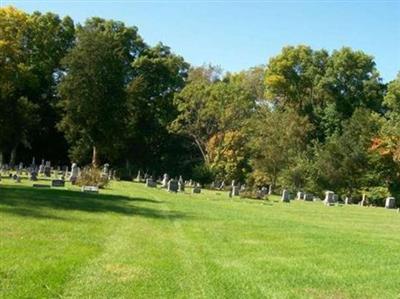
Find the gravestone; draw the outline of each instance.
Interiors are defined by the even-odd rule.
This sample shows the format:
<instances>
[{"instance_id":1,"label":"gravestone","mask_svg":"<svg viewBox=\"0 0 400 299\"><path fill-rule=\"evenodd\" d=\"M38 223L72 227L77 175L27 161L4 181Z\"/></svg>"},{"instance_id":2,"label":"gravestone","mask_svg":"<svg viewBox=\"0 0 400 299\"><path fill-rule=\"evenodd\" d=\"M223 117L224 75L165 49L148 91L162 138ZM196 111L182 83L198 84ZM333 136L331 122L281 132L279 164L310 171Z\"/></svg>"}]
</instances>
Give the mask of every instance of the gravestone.
<instances>
[{"instance_id":1,"label":"gravestone","mask_svg":"<svg viewBox=\"0 0 400 299\"><path fill-rule=\"evenodd\" d=\"M394 197L387 197L385 203L385 208L388 209L394 209L395 207L395 203L396 201Z\"/></svg>"},{"instance_id":2,"label":"gravestone","mask_svg":"<svg viewBox=\"0 0 400 299\"><path fill-rule=\"evenodd\" d=\"M144 184L148 187L154 188L158 185L157 184L155 181L154 182L152 178L148 178L147 180L146 178L146 184Z\"/></svg>"},{"instance_id":3,"label":"gravestone","mask_svg":"<svg viewBox=\"0 0 400 299\"><path fill-rule=\"evenodd\" d=\"M165 173L163 177L163 179L161 183L161 187L163 188L167 188L169 180L169 177L167 173Z\"/></svg>"},{"instance_id":4,"label":"gravestone","mask_svg":"<svg viewBox=\"0 0 400 299\"><path fill-rule=\"evenodd\" d=\"M185 186L184 181L182 177L183 176L180 176L178 182L178 191L180 192L184 192L185 190Z\"/></svg>"},{"instance_id":5,"label":"gravestone","mask_svg":"<svg viewBox=\"0 0 400 299\"><path fill-rule=\"evenodd\" d=\"M136 179L137 182L141 182L141 173L139 169Z\"/></svg>"},{"instance_id":6,"label":"gravestone","mask_svg":"<svg viewBox=\"0 0 400 299\"><path fill-rule=\"evenodd\" d=\"M170 192L178 192L178 181L174 179L172 179L168 181L167 186L167 190Z\"/></svg>"},{"instance_id":7,"label":"gravestone","mask_svg":"<svg viewBox=\"0 0 400 299\"><path fill-rule=\"evenodd\" d=\"M232 188L231 192L232 196L239 196L240 192L240 190L239 186L232 186Z\"/></svg>"},{"instance_id":8,"label":"gravestone","mask_svg":"<svg viewBox=\"0 0 400 299\"><path fill-rule=\"evenodd\" d=\"M52 180L51 182L51 186L54 187L63 187L65 186L65 182L64 180L56 179L57 180Z\"/></svg>"},{"instance_id":9,"label":"gravestone","mask_svg":"<svg viewBox=\"0 0 400 299\"><path fill-rule=\"evenodd\" d=\"M71 173L69 179L69 181L73 184L75 184L78 177L78 171L79 173L78 167L76 163L73 163L71 167Z\"/></svg>"},{"instance_id":10,"label":"gravestone","mask_svg":"<svg viewBox=\"0 0 400 299\"><path fill-rule=\"evenodd\" d=\"M335 193L332 191L326 191L325 193L325 197L324 201L325 205L333 205L335 202Z\"/></svg>"},{"instance_id":11,"label":"gravestone","mask_svg":"<svg viewBox=\"0 0 400 299\"><path fill-rule=\"evenodd\" d=\"M260 193L262 198L263 198L268 195L268 188L264 186L261 188L261 193Z\"/></svg>"},{"instance_id":12,"label":"gravestone","mask_svg":"<svg viewBox=\"0 0 400 299\"><path fill-rule=\"evenodd\" d=\"M282 194L281 201L284 202L290 202L290 195L288 190L284 189L282 192Z\"/></svg>"},{"instance_id":13,"label":"gravestone","mask_svg":"<svg viewBox=\"0 0 400 299\"><path fill-rule=\"evenodd\" d=\"M192 193L195 194L200 194L201 192L201 187L199 186L195 186L194 188L193 186Z\"/></svg>"},{"instance_id":14,"label":"gravestone","mask_svg":"<svg viewBox=\"0 0 400 299\"><path fill-rule=\"evenodd\" d=\"M308 201L313 201L314 196L310 193L304 193L303 198L303 200Z\"/></svg>"},{"instance_id":15,"label":"gravestone","mask_svg":"<svg viewBox=\"0 0 400 299\"><path fill-rule=\"evenodd\" d=\"M107 163L103 165L102 176L103 178L107 179L109 175L109 164Z\"/></svg>"},{"instance_id":16,"label":"gravestone","mask_svg":"<svg viewBox=\"0 0 400 299\"><path fill-rule=\"evenodd\" d=\"M29 174L29 180L32 181L37 181L37 173L34 169L30 171Z\"/></svg>"},{"instance_id":17,"label":"gravestone","mask_svg":"<svg viewBox=\"0 0 400 299\"><path fill-rule=\"evenodd\" d=\"M345 199L345 205L347 205L351 204L351 198L348 196L346 196Z\"/></svg>"},{"instance_id":18,"label":"gravestone","mask_svg":"<svg viewBox=\"0 0 400 299\"><path fill-rule=\"evenodd\" d=\"M39 174L43 174L44 173L45 161L42 159L41 163L39 167Z\"/></svg>"},{"instance_id":19,"label":"gravestone","mask_svg":"<svg viewBox=\"0 0 400 299\"><path fill-rule=\"evenodd\" d=\"M44 167L44 170L43 171L45 176L47 177L51 177L51 165L50 161L46 161L46 163Z\"/></svg>"},{"instance_id":20,"label":"gravestone","mask_svg":"<svg viewBox=\"0 0 400 299\"><path fill-rule=\"evenodd\" d=\"M81 191L87 193L97 193L99 192L99 188L96 186L82 186Z\"/></svg>"},{"instance_id":21,"label":"gravestone","mask_svg":"<svg viewBox=\"0 0 400 299\"><path fill-rule=\"evenodd\" d=\"M362 197L362 199L360 203L360 206L365 206L367 203L367 198L366 194L363 194Z\"/></svg>"},{"instance_id":22,"label":"gravestone","mask_svg":"<svg viewBox=\"0 0 400 299\"><path fill-rule=\"evenodd\" d=\"M298 191L297 194L297 200L304 200L304 193L300 191Z\"/></svg>"}]
</instances>

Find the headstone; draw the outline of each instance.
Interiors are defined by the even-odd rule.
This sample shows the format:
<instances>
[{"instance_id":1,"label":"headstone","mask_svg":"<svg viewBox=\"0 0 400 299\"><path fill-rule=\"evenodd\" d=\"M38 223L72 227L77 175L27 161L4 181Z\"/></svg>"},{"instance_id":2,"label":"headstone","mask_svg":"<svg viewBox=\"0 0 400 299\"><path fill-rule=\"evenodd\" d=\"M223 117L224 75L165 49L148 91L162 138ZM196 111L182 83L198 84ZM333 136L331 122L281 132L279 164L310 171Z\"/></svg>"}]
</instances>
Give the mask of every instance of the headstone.
<instances>
[{"instance_id":1,"label":"headstone","mask_svg":"<svg viewBox=\"0 0 400 299\"><path fill-rule=\"evenodd\" d=\"M103 165L102 176L107 179L109 175L109 164L107 163Z\"/></svg>"},{"instance_id":2,"label":"headstone","mask_svg":"<svg viewBox=\"0 0 400 299\"><path fill-rule=\"evenodd\" d=\"M44 170L43 171L45 176L47 177L51 177L51 165L50 161L46 161L46 163L44 167Z\"/></svg>"},{"instance_id":3,"label":"headstone","mask_svg":"<svg viewBox=\"0 0 400 299\"><path fill-rule=\"evenodd\" d=\"M44 172L45 163L44 160L42 160L40 165L39 166L39 174L43 174Z\"/></svg>"},{"instance_id":4,"label":"headstone","mask_svg":"<svg viewBox=\"0 0 400 299\"><path fill-rule=\"evenodd\" d=\"M163 177L162 184L161 182L162 188L167 188L168 183L169 181L169 177L167 173L165 173Z\"/></svg>"},{"instance_id":5,"label":"headstone","mask_svg":"<svg viewBox=\"0 0 400 299\"><path fill-rule=\"evenodd\" d=\"M300 191L298 191L297 194L297 200L304 200L304 193Z\"/></svg>"},{"instance_id":6,"label":"headstone","mask_svg":"<svg viewBox=\"0 0 400 299\"><path fill-rule=\"evenodd\" d=\"M201 187L199 186L195 186L194 188L193 186L192 192L193 194L197 194L201 193Z\"/></svg>"},{"instance_id":7,"label":"headstone","mask_svg":"<svg viewBox=\"0 0 400 299\"><path fill-rule=\"evenodd\" d=\"M136 179L137 182L141 182L141 173L139 169Z\"/></svg>"},{"instance_id":8,"label":"headstone","mask_svg":"<svg viewBox=\"0 0 400 299\"><path fill-rule=\"evenodd\" d=\"M333 205L335 202L335 193L332 191L326 191L325 193L325 197L324 201L325 205Z\"/></svg>"},{"instance_id":9,"label":"headstone","mask_svg":"<svg viewBox=\"0 0 400 299\"><path fill-rule=\"evenodd\" d=\"M184 192L185 190L185 185L182 178L182 181L181 178L183 177L180 177L180 180L178 182L178 191L180 192Z\"/></svg>"},{"instance_id":10,"label":"headstone","mask_svg":"<svg viewBox=\"0 0 400 299\"><path fill-rule=\"evenodd\" d=\"M232 186L232 190L231 192L232 196L239 196L240 192L240 188L237 186Z\"/></svg>"},{"instance_id":11,"label":"headstone","mask_svg":"<svg viewBox=\"0 0 400 299\"><path fill-rule=\"evenodd\" d=\"M167 190L170 192L178 192L178 181L174 179L172 179L168 181L167 186Z\"/></svg>"},{"instance_id":12,"label":"headstone","mask_svg":"<svg viewBox=\"0 0 400 299\"><path fill-rule=\"evenodd\" d=\"M97 193L99 192L99 188L96 186L82 186L81 191L87 193Z\"/></svg>"},{"instance_id":13,"label":"headstone","mask_svg":"<svg viewBox=\"0 0 400 299\"><path fill-rule=\"evenodd\" d=\"M288 190L284 189L282 192L282 194L281 201L284 202L290 202L290 195Z\"/></svg>"},{"instance_id":14,"label":"headstone","mask_svg":"<svg viewBox=\"0 0 400 299\"><path fill-rule=\"evenodd\" d=\"M76 163L73 163L71 167L71 173L69 179L69 181L73 184L75 184L78 177L78 171L79 173L78 167Z\"/></svg>"},{"instance_id":15,"label":"headstone","mask_svg":"<svg viewBox=\"0 0 400 299\"><path fill-rule=\"evenodd\" d=\"M388 209L394 209L395 207L395 203L396 201L394 197L387 197L385 203L385 208Z\"/></svg>"},{"instance_id":16,"label":"headstone","mask_svg":"<svg viewBox=\"0 0 400 299\"><path fill-rule=\"evenodd\" d=\"M310 193L304 193L303 198L303 200L308 201L313 201L314 196Z\"/></svg>"},{"instance_id":17,"label":"headstone","mask_svg":"<svg viewBox=\"0 0 400 299\"><path fill-rule=\"evenodd\" d=\"M58 180L52 180L51 185L53 187L64 187L65 185L65 181L63 180L56 179Z\"/></svg>"},{"instance_id":18,"label":"headstone","mask_svg":"<svg viewBox=\"0 0 400 299\"><path fill-rule=\"evenodd\" d=\"M347 205L351 204L351 198L348 196L346 196L345 199L345 205Z\"/></svg>"},{"instance_id":19,"label":"headstone","mask_svg":"<svg viewBox=\"0 0 400 299\"><path fill-rule=\"evenodd\" d=\"M367 199L366 194L363 194L362 197L362 199L360 203L360 206L365 206L367 203Z\"/></svg>"},{"instance_id":20,"label":"headstone","mask_svg":"<svg viewBox=\"0 0 400 299\"><path fill-rule=\"evenodd\" d=\"M37 174L35 170L32 170L29 174L29 180L33 181L37 181Z\"/></svg>"},{"instance_id":21,"label":"headstone","mask_svg":"<svg viewBox=\"0 0 400 299\"><path fill-rule=\"evenodd\" d=\"M158 185L157 184L155 181L154 182L152 178L148 178L147 180L146 178L146 186L149 187L154 188Z\"/></svg>"}]
</instances>

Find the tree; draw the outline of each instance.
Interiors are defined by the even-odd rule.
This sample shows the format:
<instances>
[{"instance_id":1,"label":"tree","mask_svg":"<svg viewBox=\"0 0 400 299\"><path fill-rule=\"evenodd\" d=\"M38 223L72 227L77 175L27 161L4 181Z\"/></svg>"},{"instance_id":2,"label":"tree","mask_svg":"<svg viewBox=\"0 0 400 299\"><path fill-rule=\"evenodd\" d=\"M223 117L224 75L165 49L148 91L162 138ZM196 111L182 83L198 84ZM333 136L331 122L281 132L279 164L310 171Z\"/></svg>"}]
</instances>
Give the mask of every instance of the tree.
<instances>
[{"instance_id":1,"label":"tree","mask_svg":"<svg viewBox=\"0 0 400 299\"><path fill-rule=\"evenodd\" d=\"M249 133L251 137L252 158L251 163L255 174L261 174L267 181L261 182L257 177L253 180L263 183L269 184L272 192L276 185L279 177L284 169L289 167L291 162L296 157L305 150L307 143L306 137L312 127L307 118L308 117L300 116L295 112L290 110L285 111L273 110L263 105L251 121Z\"/></svg>"},{"instance_id":2,"label":"tree","mask_svg":"<svg viewBox=\"0 0 400 299\"><path fill-rule=\"evenodd\" d=\"M193 139L202 156L205 163L209 165L211 161L209 149L207 145L209 141L212 137L216 138L218 144L223 142L225 134L239 129L250 114L254 108L255 102L250 93L239 85L228 80L216 81L212 81L201 76L197 76L185 86L181 92L176 95L174 102L178 110L179 114L170 127L172 131L189 136ZM211 72L202 71L207 74ZM197 69L193 71L199 72Z\"/></svg>"},{"instance_id":3,"label":"tree","mask_svg":"<svg viewBox=\"0 0 400 299\"><path fill-rule=\"evenodd\" d=\"M312 50L309 46L300 45L296 47L290 46L283 48L281 53L275 57L271 58L267 66L265 76L266 99L279 107L289 107L295 109L303 114L307 111L308 106L317 104L320 100L319 82L324 75L328 61L329 55L325 50L317 51Z\"/></svg>"},{"instance_id":4,"label":"tree","mask_svg":"<svg viewBox=\"0 0 400 299\"><path fill-rule=\"evenodd\" d=\"M25 46L26 38L29 25L29 15L11 7L0 8L0 128L0 160L3 160L3 152L11 150L10 165L15 164L16 151L19 144L29 145L29 133L37 121L35 113L37 106L26 97L26 89L28 89L36 84L36 79L29 66L29 61L28 50Z\"/></svg>"},{"instance_id":5,"label":"tree","mask_svg":"<svg viewBox=\"0 0 400 299\"><path fill-rule=\"evenodd\" d=\"M138 169L149 170L160 172L166 169L174 169L178 174L187 173L193 151L187 139L169 132L167 126L177 115L177 111L173 103L174 94L178 92L184 87L188 72L189 66L183 58L172 53L169 47L159 44L154 47L145 49L132 65L134 77L127 87L127 110L128 114L127 123L127 138L124 156L131 160ZM180 159L175 159L178 154Z\"/></svg>"},{"instance_id":6,"label":"tree","mask_svg":"<svg viewBox=\"0 0 400 299\"><path fill-rule=\"evenodd\" d=\"M374 154L370 150L373 140L380 130L382 120L379 115L364 108L357 108L351 118L343 123L343 129L341 134L334 134L327 139L325 144L322 144L316 147L315 152L313 170L313 181L314 191L333 190L337 192L341 192L350 196L358 193L364 188L376 186L382 183L382 178L379 172L376 164L380 162L374 158Z\"/></svg>"},{"instance_id":7,"label":"tree","mask_svg":"<svg viewBox=\"0 0 400 299\"><path fill-rule=\"evenodd\" d=\"M126 85L132 79L133 73L131 64L138 56L143 49L144 45L135 27L126 27L122 22L108 21L98 18L93 18L86 21L85 26L78 26L76 33L76 45L63 60L66 73L59 86L59 90L61 98L61 106L64 114L59 126L72 146L71 154L75 160L79 158L75 153L92 149L92 165L97 167L99 156L114 156L120 145L120 136L115 132L123 132L126 115Z\"/></svg>"}]
</instances>

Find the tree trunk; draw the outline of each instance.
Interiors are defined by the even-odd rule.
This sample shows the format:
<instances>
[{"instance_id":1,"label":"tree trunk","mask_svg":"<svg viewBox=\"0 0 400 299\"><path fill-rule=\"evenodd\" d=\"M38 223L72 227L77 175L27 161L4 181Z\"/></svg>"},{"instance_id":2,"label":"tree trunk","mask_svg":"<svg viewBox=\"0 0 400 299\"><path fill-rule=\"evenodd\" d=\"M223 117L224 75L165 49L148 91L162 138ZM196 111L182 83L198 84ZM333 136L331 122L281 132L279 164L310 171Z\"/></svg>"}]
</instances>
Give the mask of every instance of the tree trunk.
<instances>
[{"instance_id":1,"label":"tree trunk","mask_svg":"<svg viewBox=\"0 0 400 299\"><path fill-rule=\"evenodd\" d=\"M3 153L4 152L0 151L0 166L2 166L3 165L4 157Z\"/></svg>"},{"instance_id":2,"label":"tree trunk","mask_svg":"<svg viewBox=\"0 0 400 299\"><path fill-rule=\"evenodd\" d=\"M10 167L14 167L16 162L16 158L17 146L13 147L13 148L10 155Z\"/></svg>"},{"instance_id":3,"label":"tree trunk","mask_svg":"<svg viewBox=\"0 0 400 299\"><path fill-rule=\"evenodd\" d=\"M99 165L97 151L96 146L93 146L92 159L92 167L94 168L98 168Z\"/></svg>"}]
</instances>

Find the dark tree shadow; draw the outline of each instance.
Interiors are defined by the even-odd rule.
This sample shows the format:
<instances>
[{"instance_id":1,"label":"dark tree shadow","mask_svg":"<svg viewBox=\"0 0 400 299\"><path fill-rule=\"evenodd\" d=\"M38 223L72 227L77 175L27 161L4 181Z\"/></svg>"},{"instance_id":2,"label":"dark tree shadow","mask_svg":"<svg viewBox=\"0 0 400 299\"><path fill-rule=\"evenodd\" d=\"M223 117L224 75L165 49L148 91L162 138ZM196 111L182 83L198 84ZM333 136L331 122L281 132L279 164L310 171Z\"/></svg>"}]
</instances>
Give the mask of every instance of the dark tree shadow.
<instances>
[{"instance_id":1,"label":"dark tree shadow","mask_svg":"<svg viewBox=\"0 0 400 299\"><path fill-rule=\"evenodd\" d=\"M52 215L44 212L45 208L57 210L70 210L97 213L114 213L132 216L140 216L152 218L169 219L188 217L187 215L176 211L167 211L134 205L137 203L145 203L158 204L163 202L161 201L139 197L133 197L103 194L92 194L75 191L55 189L36 189L31 187L21 186L2 185L0 188L0 212L24 216L39 218L49 218L61 220L68 220L62 217Z\"/></svg>"}]
</instances>

